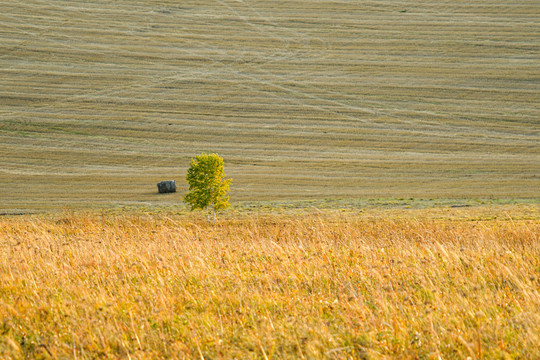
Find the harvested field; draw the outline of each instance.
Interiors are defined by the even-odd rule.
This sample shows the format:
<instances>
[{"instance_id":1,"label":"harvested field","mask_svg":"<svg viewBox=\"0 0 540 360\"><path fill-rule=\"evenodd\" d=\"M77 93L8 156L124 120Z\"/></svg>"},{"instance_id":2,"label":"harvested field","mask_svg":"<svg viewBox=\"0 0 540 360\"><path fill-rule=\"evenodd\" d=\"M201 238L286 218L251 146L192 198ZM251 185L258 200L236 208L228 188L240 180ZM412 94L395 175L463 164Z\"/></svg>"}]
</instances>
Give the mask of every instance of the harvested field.
<instances>
[{"instance_id":1,"label":"harvested field","mask_svg":"<svg viewBox=\"0 0 540 360\"><path fill-rule=\"evenodd\" d=\"M222 154L229 174L235 179L232 199L253 200L351 197L478 197L537 198L540 185L540 107L539 1L340 1L159 1L15 1L0 0L0 194L2 211L178 202L178 198L157 196L155 182L172 178L177 179L180 193L190 158L204 151Z\"/></svg>"}]
</instances>

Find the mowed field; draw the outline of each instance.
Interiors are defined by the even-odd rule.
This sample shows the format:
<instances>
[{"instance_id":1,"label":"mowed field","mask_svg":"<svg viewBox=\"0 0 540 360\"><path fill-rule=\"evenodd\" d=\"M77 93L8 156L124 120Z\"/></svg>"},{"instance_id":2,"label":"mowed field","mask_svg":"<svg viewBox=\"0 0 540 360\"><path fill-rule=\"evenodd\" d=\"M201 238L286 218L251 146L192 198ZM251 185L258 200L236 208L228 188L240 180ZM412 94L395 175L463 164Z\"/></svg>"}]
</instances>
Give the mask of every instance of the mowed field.
<instances>
[{"instance_id":1,"label":"mowed field","mask_svg":"<svg viewBox=\"0 0 540 360\"><path fill-rule=\"evenodd\" d=\"M178 203L179 195L157 196L156 181L176 178L180 194L187 188L183 180L190 158L202 152L217 152L224 157L228 174L233 177L232 200L386 197L456 198L461 197L538 198L540 183L540 73L539 2L535 0L371 1L325 1L303 0L273 1L236 0L196 1L118 1L0 0L0 207L6 212L72 207Z\"/></svg>"}]
</instances>

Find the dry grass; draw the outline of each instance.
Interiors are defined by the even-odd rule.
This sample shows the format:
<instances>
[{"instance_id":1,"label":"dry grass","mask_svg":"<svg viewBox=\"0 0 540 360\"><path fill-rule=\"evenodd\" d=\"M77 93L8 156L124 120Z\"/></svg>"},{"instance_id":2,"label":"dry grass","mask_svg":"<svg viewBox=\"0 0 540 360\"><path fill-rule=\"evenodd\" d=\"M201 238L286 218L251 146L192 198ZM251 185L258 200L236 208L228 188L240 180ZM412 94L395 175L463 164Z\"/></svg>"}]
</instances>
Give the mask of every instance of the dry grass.
<instances>
[{"instance_id":1,"label":"dry grass","mask_svg":"<svg viewBox=\"0 0 540 360\"><path fill-rule=\"evenodd\" d=\"M256 0L150 1L0 0L0 192L3 209L45 209L53 207L173 202L171 198L157 197L155 182L175 177L182 191L189 159L203 151L218 152L224 157L229 174L235 178L232 198L245 200L350 197L538 197L540 165L539 57L538 16L540 5L537 0L371 1Z\"/></svg>"},{"instance_id":2,"label":"dry grass","mask_svg":"<svg viewBox=\"0 0 540 360\"><path fill-rule=\"evenodd\" d=\"M29 217L2 217L0 221L0 358L12 359L37 358L168 358L241 359L392 358L532 359L540 357L540 269L539 216L537 204L520 207L383 211L379 210L357 213L324 212L315 214L228 216L212 226L196 216L137 213L110 215L96 213Z\"/></svg>"}]
</instances>

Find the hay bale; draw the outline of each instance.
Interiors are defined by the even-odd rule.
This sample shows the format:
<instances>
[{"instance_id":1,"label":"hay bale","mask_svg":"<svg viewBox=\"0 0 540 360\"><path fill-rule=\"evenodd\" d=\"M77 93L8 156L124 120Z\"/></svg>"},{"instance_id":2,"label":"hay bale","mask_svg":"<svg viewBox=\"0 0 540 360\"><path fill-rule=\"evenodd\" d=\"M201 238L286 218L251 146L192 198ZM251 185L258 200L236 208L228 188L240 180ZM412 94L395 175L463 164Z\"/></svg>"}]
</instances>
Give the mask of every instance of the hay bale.
<instances>
[{"instance_id":1,"label":"hay bale","mask_svg":"<svg viewBox=\"0 0 540 360\"><path fill-rule=\"evenodd\" d=\"M175 180L169 180L167 181L162 181L157 183L157 185L159 193L171 193L176 192Z\"/></svg>"}]
</instances>

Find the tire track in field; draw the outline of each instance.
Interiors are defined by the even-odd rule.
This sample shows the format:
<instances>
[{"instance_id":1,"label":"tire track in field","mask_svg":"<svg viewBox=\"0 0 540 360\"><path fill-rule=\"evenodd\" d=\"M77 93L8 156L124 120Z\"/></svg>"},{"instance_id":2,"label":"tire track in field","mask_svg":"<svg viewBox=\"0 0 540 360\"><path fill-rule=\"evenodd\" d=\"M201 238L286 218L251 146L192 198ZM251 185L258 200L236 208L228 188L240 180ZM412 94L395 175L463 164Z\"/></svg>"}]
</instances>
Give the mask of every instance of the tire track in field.
<instances>
[{"instance_id":1,"label":"tire track in field","mask_svg":"<svg viewBox=\"0 0 540 360\"><path fill-rule=\"evenodd\" d=\"M73 103L80 99L97 99L104 96L109 96L123 89L128 89L149 87L158 82L163 83L166 78L172 79L169 81L175 81L182 78L176 74L175 75L158 78L160 80L151 80L146 84L136 80L129 84L123 84L111 87L110 85L105 89L97 90L77 95L67 95L63 98L55 99L54 104L37 107L33 107L31 111L43 110L51 108L60 103ZM42 36L50 30L52 26L42 26L34 24L31 25L42 30L38 32L34 32L22 29L16 26L4 24L1 24L28 35L34 39L23 40L22 45L26 45L38 39L41 41L45 40L56 45L74 50L81 53L100 54L104 56L110 55L111 51L110 46L97 44L92 44L94 49L90 50L71 45L65 42L49 38ZM127 51L119 51L115 48L115 56L120 57L122 56L129 57L134 53ZM190 72L189 76L199 75L198 79L202 76L209 76L208 68L195 73ZM2 117L16 117L21 112L4 112ZM160 68L167 67L171 70L178 71L179 68L161 63ZM15 20L16 23L21 21L15 17L4 14L0 15ZM155 65L155 62L142 60L149 65ZM12 64L9 68L13 69L16 65ZM9 56L9 53L0 57L4 57ZM60 11L63 9L55 5ZM16 46L21 48L21 43ZM71 38L64 36L68 40Z\"/></svg>"},{"instance_id":2,"label":"tire track in field","mask_svg":"<svg viewBox=\"0 0 540 360\"><path fill-rule=\"evenodd\" d=\"M332 96L322 97L278 84L270 80L264 80L254 75L250 76L243 73L239 73L240 76L249 78L253 80L269 86L314 100L325 102L335 105L339 108L362 112L374 116L388 116L402 123L410 125L418 125L418 123L395 116L394 111L384 111L380 109L375 109L347 104L341 101L331 99ZM243 21L249 25L258 29L262 34L268 35L269 31L250 22L248 18L242 15L231 6L224 0L215 0L228 8L232 11ZM243 4L265 22L277 27L278 25L269 18L264 16L254 8L246 0L238 0L236 1ZM270 77L275 77L288 82L293 82L297 84L301 84L300 82L274 74L262 69L262 67L251 64L246 65L264 73ZM323 110L346 117L346 118L367 123L371 121L344 114L336 110L332 110L311 105L309 106L319 110ZM304 41L297 41L298 44L303 43L309 45L310 39L316 39L324 43L320 38L314 38L304 35ZM347 97L342 93L323 89L326 94L338 95L338 97ZM415 111L418 113L433 115L438 115L427 111ZM431 125L441 127L441 123L435 123ZM307 106L306 102L300 102L301 105ZM448 130L455 129L443 125ZM292 36L297 38L297 32ZM317 53L312 55L317 58ZM285 27L290 34L292 32ZM379 101L379 105L384 104ZM287 59L291 58L292 56L287 57ZM288 41L280 37L284 41Z\"/></svg>"},{"instance_id":3,"label":"tire track in field","mask_svg":"<svg viewBox=\"0 0 540 360\"><path fill-rule=\"evenodd\" d=\"M468 126L462 126L455 124L452 125L435 121L429 121L425 120L419 121L406 120L397 114L404 109L397 108L385 110L354 106L337 100L332 100L330 96L322 97L281 85L279 85L271 78L279 78L290 83L291 82L301 85L304 83L292 79L265 71L259 66L252 64L246 64L258 71L266 74L271 80L264 80L254 74L250 78L255 81L259 81L264 84L274 86L282 90L292 92L295 94L321 101L329 102L339 107L362 111L378 116L383 115L391 118L405 124L419 126L433 134L432 129L436 128L442 131L462 132L466 133L470 130ZM443 115L443 113L426 110L408 109L407 112L422 115L427 115L435 117ZM275 26L275 23L266 17L264 17L254 8L244 0L237 0L265 21ZM322 90L327 94L337 95L339 97L348 97L344 94L326 89ZM233 9L238 16L244 21L254 26L245 16L240 15L237 11ZM386 103L381 102L377 102L379 106ZM221 4L225 2L224 0L218 0ZM431 129L426 129L428 125ZM246 76L244 73L239 75ZM449 4L452 2L446 2Z\"/></svg>"},{"instance_id":4,"label":"tire track in field","mask_svg":"<svg viewBox=\"0 0 540 360\"><path fill-rule=\"evenodd\" d=\"M368 108L349 105L338 101L325 98L278 84L270 80L264 80L259 77L242 72L233 70L237 75L268 86L296 95L310 99L337 105L342 108L346 108L350 110L359 111L375 116L377 112ZM249 26L253 27L259 32L267 36L276 37L289 46L289 40L281 36L273 34L269 31L260 26L254 24L246 17L241 14L224 0L214 0L230 10L240 19ZM305 106L342 116L350 120L360 121L364 123L368 122L367 120L341 113L323 106L313 104L309 104L299 99L299 104ZM264 17L256 10L243 0L238 1L251 10L260 18L274 26L278 26L266 17ZM271 76L277 76L264 70L260 66L248 65ZM292 54L284 59L289 59L293 57ZM303 43L309 44L309 40ZM301 43L297 39L297 43Z\"/></svg>"},{"instance_id":5,"label":"tire track in field","mask_svg":"<svg viewBox=\"0 0 540 360\"><path fill-rule=\"evenodd\" d=\"M378 113L368 108L349 105L339 101L325 98L278 84L271 80L262 79L254 75L250 75L241 71L237 71L223 62L209 56L204 57L212 62L214 65L220 63L224 68L228 68L230 73L295 95L313 100L330 103L329 104L355 111L359 111L373 115ZM62 99L56 99L54 103L72 103L80 99L97 99L104 96L109 96L123 89L130 90L134 88L149 88L157 84L161 84L166 83L166 78L171 82L181 79L178 75L156 77L147 82L134 81L129 85L124 84L78 95L70 95L66 96ZM215 0L229 9L244 22L250 26L255 28L258 32L266 36L270 35L281 41L289 47L290 40L278 35L273 35L268 31L250 22L249 19L242 15L226 2L221 0ZM99 53L106 57L110 51L110 47L103 45L93 44L94 47L101 48L102 52L98 52L71 45L55 39L44 38L49 42L81 52L94 54ZM366 124L367 120L341 113L337 110L322 106L308 103L304 100L299 99L295 102L299 105L306 106L318 110L342 116L351 120L360 120ZM43 40L42 35L49 30L51 26L43 27L39 33L28 31L23 31L33 37ZM260 66L248 65L270 76L277 76L264 70ZM264 17L242 0L244 5L249 7L264 20L274 25L269 19ZM129 52L115 51L116 56L124 55L128 57L132 54ZM54 104L37 108L33 108L33 111L54 107ZM290 59L299 52L281 57L281 60ZM221 48L212 47L212 50L227 55ZM188 51L184 49L180 49L192 55L200 56L200 54ZM198 73L207 75L207 71L201 71ZM272 94L283 99L289 100L291 99ZM211 48L206 44L203 49ZM155 64L152 62L146 61L147 64ZM17 116L17 113L11 113L12 116ZM53 5L61 10L59 6ZM177 70L173 66L171 69ZM2 115L9 115L5 113ZM300 43L297 39L296 42Z\"/></svg>"},{"instance_id":6,"label":"tire track in field","mask_svg":"<svg viewBox=\"0 0 540 360\"><path fill-rule=\"evenodd\" d=\"M285 30L293 38L298 38L297 43L306 45L308 47L313 51L313 47L309 45L313 41L317 41L324 45L327 51L312 52L312 56L321 58L322 57L327 57L328 50L332 47L330 43L325 41L320 38L311 36L304 33L300 31L294 31L288 27L279 25L270 18L261 14L258 10L248 3L248 0L235 0L238 2L243 4L253 12L258 17L271 26L276 29ZM224 2L226 0L220 0ZM299 38L298 35L302 35Z\"/></svg>"},{"instance_id":7,"label":"tire track in field","mask_svg":"<svg viewBox=\"0 0 540 360\"><path fill-rule=\"evenodd\" d=\"M397 109L391 110L383 110L379 108L371 108L358 106L347 104L341 101L331 99L332 96L322 97L281 85L279 85L269 80L263 80L253 75L251 78L264 84L274 86L278 88L289 92L316 100L331 103L339 107L355 111L360 111L373 116L388 116L401 123L411 125L420 125L419 123L410 120L406 120L394 114ZM264 73L270 77L280 78L282 81L293 82L302 86L301 82L263 70L261 66L257 66L253 64L246 65ZM255 9L244 0L236 0L253 11L258 16L268 23L277 26L277 24L268 18L263 16ZM326 89L318 89L323 91L327 94L336 95L341 98L346 97L352 98L352 100L358 100L355 97ZM434 122L429 125L437 127L441 130L455 130L455 128L441 123ZM440 114L434 112L415 110L411 110L416 113L435 116ZM356 117L346 116L350 119L359 120L367 124L367 120ZM242 16L236 11L234 12L244 21L250 22L246 18ZM384 105L385 103L381 102L369 101L373 104ZM223 0L215 0L221 3L226 2ZM302 42L308 45L310 40ZM337 110L331 112L338 114ZM320 38L319 40L324 43Z\"/></svg>"},{"instance_id":8,"label":"tire track in field","mask_svg":"<svg viewBox=\"0 0 540 360\"><path fill-rule=\"evenodd\" d=\"M240 64L245 68L250 68L257 71L246 71L238 70L218 58L174 46L175 51L181 51L210 60L213 71L209 73L208 68L196 72L192 70L183 76L177 73L172 75L168 74L148 79L138 79L128 84L123 84L77 95L67 96L59 102L71 103L81 99L97 99L104 96L109 96L123 90L142 89L170 83L181 79L185 79L196 75L208 77L216 76L220 73L217 69L225 70L232 76L239 76L255 84L259 83L290 94L291 97L281 96L277 93L265 93L284 100L293 101L299 105L309 107L313 109L339 115L351 120L367 122L367 120L341 113L338 109L348 109L354 111L361 111L373 116L386 115L406 124L420 124L414 121L409 121L394 115L396 110L385 110L354 106L331 98L332 96L320 96L288 86L279 83L280 81L302 85L304 83L264 70L260 66L250 63ZM220 3L225 4L245 22L258 29L259 33L286 41L288 47L291 39L276 35L272 35L265 27L251 23L248 17L242 15L224 1L217 0ZM48 39L48 41L82 52L98 53L96 51L81 48L53 39ZM203 41L199 41L200 49L210 49L223 55L223 58L230 54L219 47L213 47ZM245 1L240 1L254 13L268 23L275 24L272 20L264 16ZM122 57L132 57L134 52L116 49L115 56ZM340 97L345 97L348 95L326 89L321 89L324 93ZM455 130L456 128L441 123L431 124L441 129ZM101 53L107 56L111 55L110 47L101 45ZM167 67L171 72L178 71L176 67L161 62L160 67ZM420 114L438 115L435 112L416 110L409 111ZM281 59L289 59L299 53L295 52ZM39 38L41 34L29 32L34 38ZM151 65L156 63L151 61L139 60L144 63ZM163 46L167 44L153 40L155 44ZM312 101L323 102L324 106L311 103ZM41 107L48 110L55 105ZM251 90L255 88L245 83L241 86L249 86ZM51 27L47 27L42 30L46 31ZM97 48L100 44L92 44ZM265 74L257 76L257 72ZM293 41L300 42L293 37Z\"/></svg>"},{"instance_id":9,"label":"tire track in field","mask_svg":"<svg viewBox=\"0 0 540 360\"><path fill-rule=\"evenodd\" d=\"M223 0L215 0L215 2L220 4L228 9L243 22L249 26L253 28L259 33L267 37L276 39L284 44L286 49L290 51L290 40L282 36L274 34L265 29L261 29L261 26L253 24L249 19L241 14L234 8L225 1ZM285 56L283 59L289 58L291 56Z\"/></svg>"},{"instance_id":10,"label":"tire track in field","mask_svg":"<svg viewBox=\"0 0 540 360\"><path fill-rule=\"evenodd\" d=\"M142 82L138 80L134 81L130 84L125 84L85 93L77 95L70 95L66 96L62 99L56 99L54 103L72 103L79 99L93 98L95 99L116 93L120 90L130 90L134 88L149 88L157 84L164 84L186 78L177 74L173 75L167 75L154 78L146 82ZM82 53L101 54L105 56L109 55L110 51L110 46L93 44L94 48L101 48L102 51L90 50L68 44L61 41L44 37L43 36L53 26L41 26L33 24L34 27L42 28L40 32L35 32L23 30L16 26L3 25L8 26L18 31L24 33L35 39L44 40L62 47L66 47ZM196 72L190 71L188 75L190 77L198 75L199 80L201 76L210 76L211 72L206 69ZM122 56L129 57L134 53L127 51L121 51L115 50L115 56L119 57ZM223 63L209 56L202 56L205 59L212 61L213 66L217 64L223 65ZM172 71L178 71L177 67L168 65L161 63L160 68L167 67ZM47 109L55 105L33 108L34 111ZM18 18L4 14L3 15L17 22ZM18 113L9 112L11 113L3 113L4 116L8 115L17 116ZM34 39L29 39L21 43L24 45L32 42ZM201 56L197 53L187 51L190 55ZM156 63L149 61L145 61L148 65L152 65ZM157 45L164 45L161 43L153 41ZM15 67L14 63L10 68ZM208 49L208 45L204 48Z\"/></svg>"},{"instance_id":11,"label":"tire track in field","mask_svg":"<svg viewBox=\"0 0 540 360\"><path fill-rule=\"evenodd\" d=\"M176 74L174 75L158 77L146 82L135 81L128 85L124 84L78 95L68 95L63 98L55 99L54 104L37 107L32 108L32 111L49 109L60 103L66 104L75 102L81 99L96 99L116 93L120 90L131 90L134 88L149 88L158 84L166 83L166 81L173 82L183 78ZM295 95L319 101L326 102L343 107L345 104L332 100L325 99L314 95L274 83L273 81L261 79L254 75L249 75L240 71L235 71L232 67L217 59L209 56L202 56L213 63L212 65L220 64L223 68L228 69L229 73L235 76L239 76ZM298 99L296 103L302 106L309 107L321 111L331 113L342 116L351 120L358 120L360 119L323 106L308 103L304 100ZM78 51L94 54L99 53L94 50L88 50L65 43L61 41L50 38L46 41ZM223 1L217 0L232 10L244 21L257 29L266 36L268 32L262 31L256 26ZM203 42L199 42L202 44L201 49L211 49L224 55L227 55L226 51L216 47L210 47ZM29 35L35 38L39 38L52 27L43 27L43 31L39 33L24 31ZM102 52L98 52L106 57L110 51L110 47L103 45L93 44L94 47L101 48ZM374 114L371 110L364 108L349 106L349 109ZM180 48L175 48L191 55L200 56L200 54L195 52ZM125 51L116 52L116 56L123 55L129 57L132 53ZM285 43L289 43L288 39L277 36L276 37ZM8 114L2 115L14 117L20 113L12 113ZM207 70L198 72L208 76ZM285 100L292 100L289 98L283 97L273 94ZM177 70L177 68L170 66L171 70ZM147 64L155 64L152 62L146 61ZM294 55L289 55L285 58L290 58ZM361 119L362 123L368 121ZM166 64L159 64L163 67ZM259 71L263 71L259 66Z\"/></svg>"}]
</instances>

